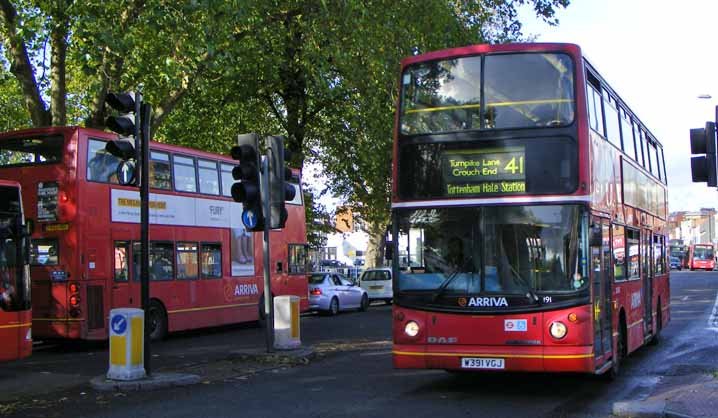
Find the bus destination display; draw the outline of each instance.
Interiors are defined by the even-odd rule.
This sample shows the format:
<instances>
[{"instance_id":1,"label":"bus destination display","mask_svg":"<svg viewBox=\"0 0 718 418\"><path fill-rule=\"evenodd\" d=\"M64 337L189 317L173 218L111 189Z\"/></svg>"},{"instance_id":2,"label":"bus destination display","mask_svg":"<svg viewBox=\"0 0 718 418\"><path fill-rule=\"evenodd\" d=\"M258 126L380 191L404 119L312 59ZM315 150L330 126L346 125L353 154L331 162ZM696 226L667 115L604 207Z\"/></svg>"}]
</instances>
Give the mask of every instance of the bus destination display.
<instances>
[{"instance_id":1,"label":"bus destination display","mask_svg":"<svg viewBox=\"0 0 718 418\"><path fill-rule=\"evenodd\" d=\"M511 148L476 150L468 150L458 151L448 150L442 154L442 162L444 182L447 196L514 194L526 192L525 171L525 152L523 147L509 147Z\"/></svg>"}]
</instances>

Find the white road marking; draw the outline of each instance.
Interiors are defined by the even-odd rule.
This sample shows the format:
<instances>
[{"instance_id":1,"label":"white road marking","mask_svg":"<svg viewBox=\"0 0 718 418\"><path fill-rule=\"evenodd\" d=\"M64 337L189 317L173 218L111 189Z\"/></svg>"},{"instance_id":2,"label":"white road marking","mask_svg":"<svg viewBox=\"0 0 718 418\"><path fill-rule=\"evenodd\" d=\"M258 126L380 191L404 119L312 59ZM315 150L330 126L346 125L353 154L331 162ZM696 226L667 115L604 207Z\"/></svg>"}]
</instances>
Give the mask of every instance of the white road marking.
<instances>
[{"instance_id":1,"label":"white road marking","mask_svg":"<svg viewBox=\"0 0 718 418\"><path fill-rule=\"evenodd\" d=\"M710 315L708 321L708 329L712 329L713 330L718 331L718 294L717 296Z\"/></svg>"}]
</instances>

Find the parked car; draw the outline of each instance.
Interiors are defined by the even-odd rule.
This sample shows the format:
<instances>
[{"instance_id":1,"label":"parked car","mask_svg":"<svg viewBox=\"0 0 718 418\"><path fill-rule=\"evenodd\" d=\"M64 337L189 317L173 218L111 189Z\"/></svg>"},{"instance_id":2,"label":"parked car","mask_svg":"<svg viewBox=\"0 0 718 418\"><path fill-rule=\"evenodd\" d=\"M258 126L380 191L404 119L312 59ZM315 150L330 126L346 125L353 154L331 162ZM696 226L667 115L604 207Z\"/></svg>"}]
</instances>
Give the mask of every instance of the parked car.
<instances>
[{"instance_id":1,"label":"parked car","mask_svg":"<svg viewBox=\"0 0 718 418\"><path fill-rule=\"evenodd\" d=\"M327 313L331 315L335 315L340 311L354 309L358 309L364 311L369 307L369 300L367 291L356 285L349 280L342 274L334 272L317 272L311 274L308 280L309 290L309 300L310 310Z\"/></svg>"},{"instance_id":2,"label":"parked car","mask_svg":"<svg viewBox=\"0 0 718 418\"><path fill-rule=\"evenodd\" d=\"M382 300L387 303L391 303L393 299L392 276L392 272L391 268L372 268L366 270L362 275L359 281L359 285L367 291L370 301L377 300Z\"/></svg>"},{"instance_id":3,"label":"parked car","mask_svg":"<svg viewBox=\"0 0 718 418\"><path fill-rule=\"evenodd\" d=\"M673 269L682 270L682 266L681 261L678 257L670 257L670 269Z\"/></svg>"}]
</instances>

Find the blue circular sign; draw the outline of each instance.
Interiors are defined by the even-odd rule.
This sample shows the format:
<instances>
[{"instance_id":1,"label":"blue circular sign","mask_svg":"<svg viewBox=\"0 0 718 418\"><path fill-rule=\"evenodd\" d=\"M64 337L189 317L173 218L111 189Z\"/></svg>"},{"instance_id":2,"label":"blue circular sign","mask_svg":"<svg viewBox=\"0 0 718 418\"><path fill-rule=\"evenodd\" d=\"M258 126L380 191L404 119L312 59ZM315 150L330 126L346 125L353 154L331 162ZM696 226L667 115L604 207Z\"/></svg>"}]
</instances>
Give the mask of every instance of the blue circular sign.
<instances>
[{"instance_id":1,"label":"blue circular sign","mask_svg":"<svg viewBox=\"0 0 718 418\"><path fill-rule=\"evenodd\" d=\"M134 183L136 175L136 163L132 160L126 160L122 161L118 164L116 173L119 184L124 185L129 185Z\"/></svg>"},{"instance_id":2,"label":"blue circular sign","mask_svg":"<svg viewBox=\"0 0 718 418\"><path fill-rule=\"evenodd\" d=\"M127 328L127 319L122 315L116 315L111 318L110 325L113 333L118 335L122 335L126 332Z\"/></svg>"},{"instance_id":3,"label":"blue circular sign","mask_svg":"<svg viewBox=\"0 0 718 418\"><path fill-rule=\"evenodd\" d=\"M257 219L256 215L253 211L249 209L245 209L242 213L242 221L246 228L251 229L255 228L257 225Z\"/></svg>"}]
</instances>

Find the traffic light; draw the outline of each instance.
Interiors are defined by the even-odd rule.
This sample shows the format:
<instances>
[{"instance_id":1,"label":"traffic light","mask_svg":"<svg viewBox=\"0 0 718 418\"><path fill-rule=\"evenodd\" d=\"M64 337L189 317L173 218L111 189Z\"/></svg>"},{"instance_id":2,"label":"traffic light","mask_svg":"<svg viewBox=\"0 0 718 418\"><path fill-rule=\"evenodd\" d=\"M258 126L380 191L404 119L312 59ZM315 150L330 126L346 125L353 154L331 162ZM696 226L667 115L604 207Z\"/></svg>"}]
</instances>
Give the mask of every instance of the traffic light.
<instances>
[{"instance_id":1,"label":"traffic light","mask_svg":"<svg viewBox=\"0 0 718 418\"><path fill-rule=\"evenodd\" d=\"M111 130L119 134L123 139L110 141L106 147L106 150L117 157L123 160L136 159L136 150L138 147L126 138L132 137L136 140L138 139L140 126L140 110L141 102L135 100L135 95L132 91L128 93L108 93L106 100L107 104L120 113L116 115L109 116L106 120L106 126Z\"/></svg>"},{"instance_id":2,"label":"traffic light","mask_svg":"<svg viewBox=\"0 0 718 418\"><path fill-rule=\"evenodd\" d=\"M290 154L284 147L284 138L280 136L270 136L268 139L268 146L270 151L269 166L269 179L271 224L270 229L279 229L284 228L288 217L288 213L284 202L294 200L296 192L295 188L288 182L292 177L292 173L290 168L286 166L286 161L290 160Z\"/></svg>"},{"instance_id":3,"label":"traffic light","mask_svg":"<svg viewBox=\"0 0 718 418\"><path fill-rule=\"evenodd\" d=\"M231 194L234 200L243 204L242 222L249 231L260 231L264 229L264 222L261 187L260 182L260 164L261 160L258 148L258 135L253 133L238 135L238 145L233 147L231 151L232 158L239 161L239 165L235 166L232 171L233 178L237 181L231 186Z\"/></svg>"},{"instance_id":4,"label":"traffic light","mask_svg":"<svg viewBox=\"0 0 718 418\"><path fill-rule=\"evenodd\" d=\"M140 94L130 93L108 93L106 103L120 114L109 116L106 120L106 127L120 135L119 139L109 141L105 148L107 152L121 160L117 168L117 176L119 183L124 185L137 184L136 165L140 160L138 153L139 149L139 140L143 122L146 124L150 121L142 121L140 110L142 106Z\"/></svg>"},{"instance_id":5,"label":"traffic light","mask_svg":"<svg viewBox=\"0 0 718 418\"><path fill-rule=\"evenodd\" d=\"M705 128L690 129L691 154L705 154L691 158L692 182L707 182L708 186L714 187L718 186L716 152L716 124L713 122L706 122Z\"/></svg>"}]
</instances>

